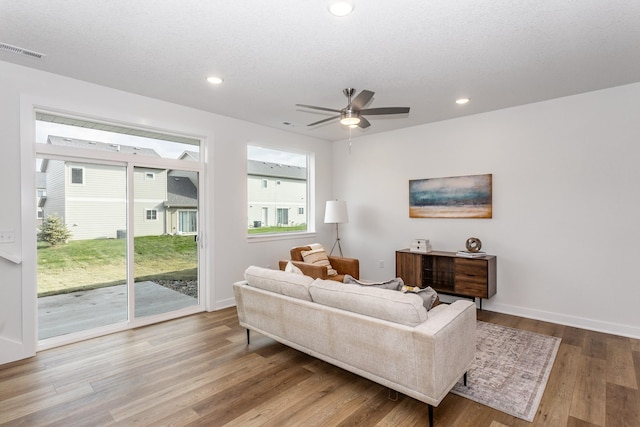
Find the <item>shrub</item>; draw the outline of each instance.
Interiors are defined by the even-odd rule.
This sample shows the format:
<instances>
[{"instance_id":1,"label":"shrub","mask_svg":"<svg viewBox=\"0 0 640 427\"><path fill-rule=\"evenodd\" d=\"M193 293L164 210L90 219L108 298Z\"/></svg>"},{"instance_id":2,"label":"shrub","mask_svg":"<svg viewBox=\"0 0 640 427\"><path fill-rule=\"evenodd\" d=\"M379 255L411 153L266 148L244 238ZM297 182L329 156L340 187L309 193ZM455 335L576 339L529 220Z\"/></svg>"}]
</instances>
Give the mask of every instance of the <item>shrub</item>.
<instances>
[{"instance_id":1,"label":"shrub","mask_svg":"<svg viewBox=\"0 0 640 427\"><path fill-rule=\"evenodd\" d=\"M61 219L55 215L49 215L43 222L42 226L38 234L38 239L46 242L54 246L67 240L71 237L71 233Z\"/></svg>"}]
</instances>

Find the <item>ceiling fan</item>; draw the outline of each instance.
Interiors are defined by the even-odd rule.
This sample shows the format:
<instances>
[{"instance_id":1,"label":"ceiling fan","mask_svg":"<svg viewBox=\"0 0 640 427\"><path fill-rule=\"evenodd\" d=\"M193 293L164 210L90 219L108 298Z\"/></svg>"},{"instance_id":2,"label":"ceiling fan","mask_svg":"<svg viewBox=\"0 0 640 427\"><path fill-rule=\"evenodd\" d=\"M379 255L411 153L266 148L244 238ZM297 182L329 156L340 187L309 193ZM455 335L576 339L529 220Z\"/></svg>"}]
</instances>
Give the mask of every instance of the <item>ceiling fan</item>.
<instances>
[{"instance_id":1,"label":"ceiling fan","mask_svg":"<svg viewBox=\"0 0 640 427\"><path fill-rule=\"evenodd\" d=\"M312 126L324 123L339 118L341 124L351 127L359 127L364 129L370 126L370 122L362 115L381 115L404 114L409 113L410 107L396 107L364 108L372 99L375 93L368 90L362 90L355 98L351 99L356 90L353 88L347 88L342 91L348 99L348 103L346 107L340 110L301 104L296 104L296 106L311 109L339 113L339 115L334 116L312 123L306 126Z\"/></svg>"}]
</instances>

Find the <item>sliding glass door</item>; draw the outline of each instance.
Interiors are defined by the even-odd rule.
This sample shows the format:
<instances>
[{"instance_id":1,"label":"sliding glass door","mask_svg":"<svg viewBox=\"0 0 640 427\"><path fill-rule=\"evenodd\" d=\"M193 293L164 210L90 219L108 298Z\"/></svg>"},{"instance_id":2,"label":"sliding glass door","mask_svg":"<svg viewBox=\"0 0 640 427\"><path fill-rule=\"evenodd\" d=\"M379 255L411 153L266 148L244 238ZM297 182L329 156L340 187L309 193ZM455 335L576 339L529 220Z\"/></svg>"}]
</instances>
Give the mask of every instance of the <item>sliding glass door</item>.
<instances>
[{"instance_id":1,"label":"sliding glass door","mask_svg":"<svg viewBox=\"0 0 640 427\"><path fill-rule=\"evenodd\" d=\"M132 136L135 130L111 126L111 132L89 130L95 123L37 114L48 123L37 123L36 129L47 128L36 146L36 170L37 230L38 339L64 343L83 337L160 321L202 310L199 261L201 166L197 141L157 134L144 133L144 137Z\"/></svg>"}]
</instances>

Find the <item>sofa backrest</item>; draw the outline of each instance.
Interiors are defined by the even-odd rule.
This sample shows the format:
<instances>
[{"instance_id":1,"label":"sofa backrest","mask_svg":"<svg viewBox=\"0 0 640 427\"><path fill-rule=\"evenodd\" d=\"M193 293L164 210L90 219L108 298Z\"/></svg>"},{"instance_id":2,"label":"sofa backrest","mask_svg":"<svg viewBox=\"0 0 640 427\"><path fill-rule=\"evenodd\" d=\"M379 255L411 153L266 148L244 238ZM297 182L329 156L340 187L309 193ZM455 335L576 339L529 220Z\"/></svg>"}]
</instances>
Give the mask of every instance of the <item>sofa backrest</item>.
<instances>
[{"instance_id":1,"label":"sofa backrest","mask_svg":"<svg viewBox=\"0 0 640 427\"><path fill-rule=\"evenodd\" d=\"M427 320L427 311L420 296L412 293L403 293L398 291L354 284L345 284L329 280L317 279L309 286L309 291L314 302L325 305L409 326L415 326Z\"/></svg>"},{"instance_id":2,"label":"sofa backrest","mask_svg":"<svg viewBox=\"0 0 640 427\"><path fill-rule=\"evenodd\" d=\"M314 279L308 276L277 270L270 269L256 266L250 266L245 272L244 276L248 285L272 292L308 301L312 301L309 291L309 286L313 283Z\"/></svg>"}]
</instances>

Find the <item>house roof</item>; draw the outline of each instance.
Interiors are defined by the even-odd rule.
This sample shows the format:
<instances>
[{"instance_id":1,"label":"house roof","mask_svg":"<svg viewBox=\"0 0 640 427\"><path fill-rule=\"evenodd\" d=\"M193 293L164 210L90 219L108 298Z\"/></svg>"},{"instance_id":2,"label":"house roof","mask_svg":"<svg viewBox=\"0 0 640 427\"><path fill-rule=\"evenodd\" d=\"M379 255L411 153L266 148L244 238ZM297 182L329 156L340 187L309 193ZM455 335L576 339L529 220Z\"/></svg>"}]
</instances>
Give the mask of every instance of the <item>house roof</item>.
<instances>
[{"instance_id":1,"label":"house roof","mask_svg":"<svg viewBox=\"0 0 640 427\"><path fill-rule=\"evenodd\" d=\"M286 165L275 163L251 160L248 160L248 164L247 171L248 175L291 179L302 180L306 180L307 176L306 168L297 166Z\"/></svg>"},{"instance_id":2,"label":"house roof","mask_svg":"<svg viewBox=\"0 0 640 427\"><path fill-rule=\"evenodd\" d=\"M165 202L165 206L169 207L173 207L198 208L198 194L197 189L190 179L188 177L172 176L167 176L167 201Z\"/></svg>"},{"instance_id":3,"label":"house roof","mask_svg":"<svg viewBox=\"0 0 640 427\"><path fill-rule=\"evenodd\" d=\"M103 142L73 138L49 135L47 141L48 144L63 146L82 148L87 148L97 150L123 153L155 157L161 157L155 150L148 148Z\"/></svg>"}]
</instances>

